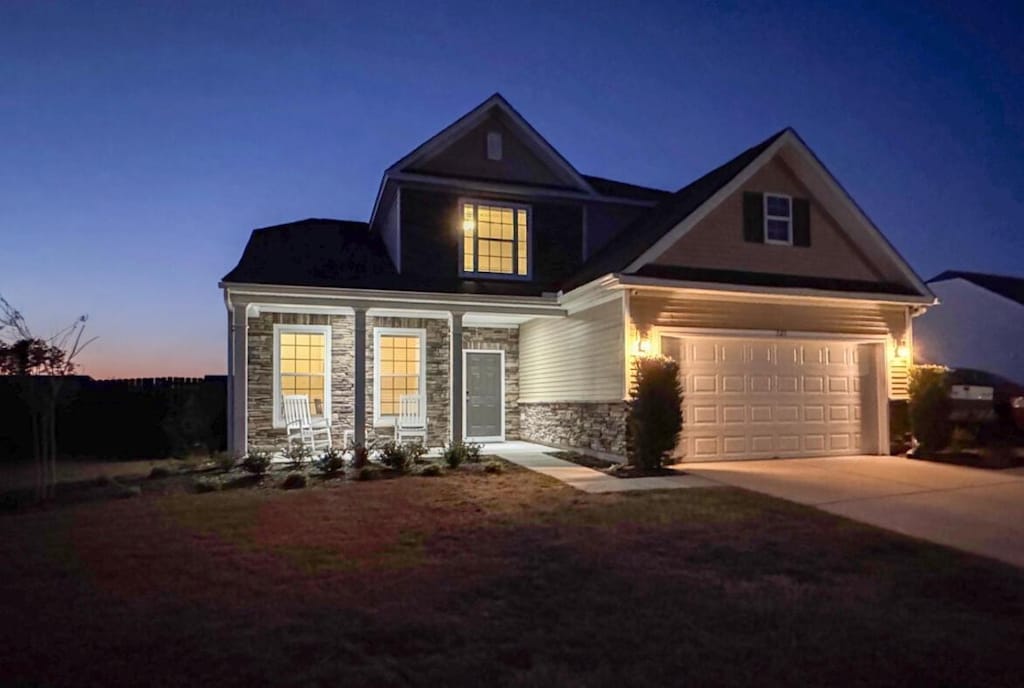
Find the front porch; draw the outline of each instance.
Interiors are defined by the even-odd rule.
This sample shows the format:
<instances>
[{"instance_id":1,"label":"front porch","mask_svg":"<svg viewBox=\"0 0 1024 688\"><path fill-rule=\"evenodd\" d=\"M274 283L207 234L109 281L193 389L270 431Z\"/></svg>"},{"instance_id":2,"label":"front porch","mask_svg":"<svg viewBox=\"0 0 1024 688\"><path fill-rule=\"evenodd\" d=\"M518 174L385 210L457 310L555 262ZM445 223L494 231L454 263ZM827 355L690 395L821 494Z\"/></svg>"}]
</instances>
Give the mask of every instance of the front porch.
<instances>
[{"instance_id":1,"label":"front porch","mask_svg":"<svg viewBox=\"0 0 1024 688\"><path fill-rule=\"evenodd\" d=\"M521 436L519 402L519 324L537 317L558 317L564 313L548 299L537 297L515 307L499 303L466 303L464 309L439 310L414 303L373 304L356 297L330 306L322 298L254 299L233 292L230 304L231 347L228 360L231 377L229 405L230 418L229 447L238 454L250 448L277 449L287 442L280 406L284 394L307 394L313 415L328 419L335 444L340 444L347 431L358 445L394 437L401 397L419 397L428 447L438 447L454 439L487 442L517 440Z\"/></svg>"}]
</instances>

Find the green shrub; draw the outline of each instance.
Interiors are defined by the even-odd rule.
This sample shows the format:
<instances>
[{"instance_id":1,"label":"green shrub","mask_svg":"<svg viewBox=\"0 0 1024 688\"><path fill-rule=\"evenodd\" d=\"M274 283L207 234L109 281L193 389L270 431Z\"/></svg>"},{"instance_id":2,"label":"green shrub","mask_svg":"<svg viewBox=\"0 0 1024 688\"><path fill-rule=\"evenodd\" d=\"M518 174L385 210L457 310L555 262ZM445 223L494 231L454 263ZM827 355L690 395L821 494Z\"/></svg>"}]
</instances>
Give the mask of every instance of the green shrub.
<instances>
[{"instance_id":1,"label":"green shrub","mask_svg":"<svg viewBox=\"0 0 1024 688\"><path fill-rule=\"evenodd\" d=\"M400 472L407 472L414 462L428 451L422 443L399 443L392 440L380 443L377 447L380 454L380 460L384 465Z\"/></svg>"},{"instance_id":2,"label":"green shrub","mask_svg":"<svg viewBox=\"0 0 1024 688\"><path fill-rule=\"evenodd\" d=\"M234 468L237 463L237 457L228 452L217 452L211 457L217 468L223 472L228 472Z\"/></svg>"},{"instance_id":3,"label":"green shrub","mask_svg":"<svg viewBox=\"0 0 1024 688\"><path fill-rule=\"evenodd\" d=\"M362 481L374 480L380 477L380 469L375 466L367 464L356 471L356 479Z\"/></svg>"},{"instance_id":4,"label":"green shrub","mask_svg":"<svg viewBox=\"0 0 1024 688\"><path fill-rule=\"evenodd\" d=\"M194 481L193 486L197 493L206 493L220 491L222 488L222 484L220 480L214 478L204 477L199 477Z\"/></svg>"},{"instance_id":5,"label":"green shrub","mask_svg":"<svg viewBox=\"0 0 1024 688\"><path fill-rule=\"evenodd\" d=\"M452 442L445 446L443 453L443 459L446 465L452 469L456 469L464 462L479 462L482 445L474 443L465 443L460 441Z\"/></svg>"},{"instance_id":6,"label":"green shrub","mask_svg":"<svg viewBox=\"0 0 1024 688\"><path fill-rule=\"evenodd\" d=\"M682 393L679 378L679 366L674 360L664 357L651 356L637 358L634 365L634 383L627 406L627 452L629 463L644 470L654 470L662 467L666 458L676 447L682 427Z\"/></svg>"},{"instance_id":7,"label":"green shrub","mask_svg":"<svg viewBox=\"0 0 1024 688\"><path fill-rule=\"evenodd\" d=\"M962 426L957 426L952 430L949 448L953 451L959 453L970 447L978 446L978 433L974 430L970 428Z\"/></svg>"},{"instance_id":8,"label":"green shrub","mask_svg":"<svg viewBox=\"0 0 1024 688\"><path fill-rule=\"evenodd\" d=\"M312 459L312 449L301 442L288 447L285 453L285 457L289 463L289 467L293 469L301 469Z\"/></svg>"},{"instance_id":9,"label":"green shrub","mask_svg":"<svg viewBox=\"0 0 1024 688\"><path fill-rule=\"evenodd\" d=\"M416 474L417 475L428 477L436 477L444 475L444 470L441 464L437 463L429 463L422 466L417 469Z\"/></svg>"},{"instance_id":10,"label":"green shrub","mask_svg":"<svg viewBox=\"0 0 1024 688\"><path fill-rule=\"evenodd\" d=\"M339 449L332 446L323 452L320 456L313 460L313 464L316 469L325 475L333 475L344 468L344 459L343 452Z\"/></svg>"},{"instance_id":11,"label":"green shrub","mask_svg":"<svg viewBox=\"0 0 1024 688\"><path fill-rule=\"evenodd\" d=\"M297 472L292 472L287 475L281 485L282 489L288 490L305 488L308 482L306 474Z\"/></svg>"},{"instance_id":12,"label":"green shrub","mask_svg":"<svg viewBox=\"0 0 1024 688\"><path fill-rule=\"evenodd\" d=\"M950 410L948 370L941 366L919 365L911 367L909 377L909 412L912 431L924 451L939 451L949 445L954 427L949 419Z\"/></svg>"},{"instance_id":13,"label":"green shrub","mask_svg":"<svg viewBox=\"0 0 1024 688\"><path fill-rule=\"evenodd\" d=\"M255 475L263 475L268 471L272 463L272 452L265 450L254 450L249 451L243 459L241 463L242 467L245 471Z\"/></svg>"},{"instance_id":14,"label":"green shrub","mask_svg":"<svg viewBox=\"0 0 1024 688\"><path fill-rule=\"evenodd\" d=\"M505 472L505 466L501 461L495 460L489 460L483 464L483 469L485 473L494 474L499 474Z\"/></svg>"},{"instance_id":15,"label":"green shrub","mask_svg":"<svg viewBox=\"0 0 1024 688\"><path fill-rule=\"evenodd\" d=\"M163 466L156 466L151 469L149 476L150 479L159 479L168 477L173 474L169 467Z\"/></svg>"}]
</instances>

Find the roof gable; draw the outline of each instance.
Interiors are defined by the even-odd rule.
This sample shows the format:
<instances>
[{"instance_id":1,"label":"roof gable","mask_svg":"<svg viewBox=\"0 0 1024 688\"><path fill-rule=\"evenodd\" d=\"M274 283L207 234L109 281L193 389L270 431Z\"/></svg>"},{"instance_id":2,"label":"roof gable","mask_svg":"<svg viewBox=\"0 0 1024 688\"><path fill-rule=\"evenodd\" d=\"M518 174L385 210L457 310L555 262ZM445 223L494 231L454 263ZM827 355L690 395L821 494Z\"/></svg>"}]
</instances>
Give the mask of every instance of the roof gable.
<instances>
[{"instance_id":1,"label":"roof gable","mask_svg":"<svg viewBox=\"0 0 1024 688\"><path fill-rule=\"evenodd\" d=\"M386 174L415 173L446 177L465 178L569 189L590 194L595 192L586 179L500 95L496 93L388 168ZM491 131L502 135L502 160L489 160L486 155L486 137Z\"/></svg>"},{"instance_id":2,"label":"roof gable","mask_svg":"<svg viewBox=\"0 0 1024 688\"><path fill-rule=\"evenodd\" d=\"M1024 278L962 271L946 271L927 281L929 284L956 279L962 279L1019 304L1024 306Z\"/></svg>"}]
</instances>

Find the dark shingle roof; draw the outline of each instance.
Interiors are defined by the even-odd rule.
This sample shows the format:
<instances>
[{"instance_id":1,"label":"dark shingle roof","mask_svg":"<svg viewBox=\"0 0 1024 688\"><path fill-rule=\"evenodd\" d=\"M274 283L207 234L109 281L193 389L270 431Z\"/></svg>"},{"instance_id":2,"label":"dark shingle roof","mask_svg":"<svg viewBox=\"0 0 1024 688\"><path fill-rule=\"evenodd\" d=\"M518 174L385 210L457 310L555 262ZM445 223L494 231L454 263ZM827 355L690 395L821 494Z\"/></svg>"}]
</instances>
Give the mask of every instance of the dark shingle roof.
<instances>
[{"instance_id":1,"label":"dark shingle roof","mask_svg":"<svg viewBox=\"0 0 1024 688\"><path fill-rule=\"evenodd\" d=\"M955 279L964 279L976 285L1020 304L1024 306L1024 278L953 270L944 272L929 280L928 284Z\"/></svg>"},{"instance_id":2,"label":"dark shingle roof","mask_svg":"<svg viewBox=\"0 0 1024 688\"><path fill-rule=\"evenodd\" d=\"M745 151L664 199L660 204L621 231L583 265L563 286L566 291L604 275L621 271L671 229L697 209L707 200L728 183L788 130L784 129Z\"/></svg>"},{"instance_id":3,"label":"dark shingle roof","mask_svg":"<svg viewBox=\"0 0 1024 688\"><path fill-rule=\"evenodd\" d=\"M623 198L635 200L661 201L673 192L628 183L590 175L582 175L594 190L603 195L616 198Z\"/></svg>"}]
</instances>

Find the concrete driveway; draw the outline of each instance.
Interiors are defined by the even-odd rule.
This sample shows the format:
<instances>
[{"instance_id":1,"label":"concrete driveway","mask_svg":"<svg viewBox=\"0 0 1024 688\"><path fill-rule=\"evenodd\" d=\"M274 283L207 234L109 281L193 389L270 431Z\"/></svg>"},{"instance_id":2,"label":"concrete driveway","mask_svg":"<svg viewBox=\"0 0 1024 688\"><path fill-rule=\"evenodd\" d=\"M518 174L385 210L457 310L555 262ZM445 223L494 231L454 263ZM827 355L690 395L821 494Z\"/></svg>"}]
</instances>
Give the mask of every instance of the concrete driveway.
<instances>
[{"instance_id":1,"label":"concrete driveway","mask_svg":"<svg viewBox=\"0 0 1024 688\"><path fill-rule=\"evenodd\" d=\"M1024 568L1024 470L993 471L946 465L895 457L858 456L761 461L741 461L685 464L686 472L712 480L793 501L894 531L990 557Z\"/></svg>"}]
</instances>

